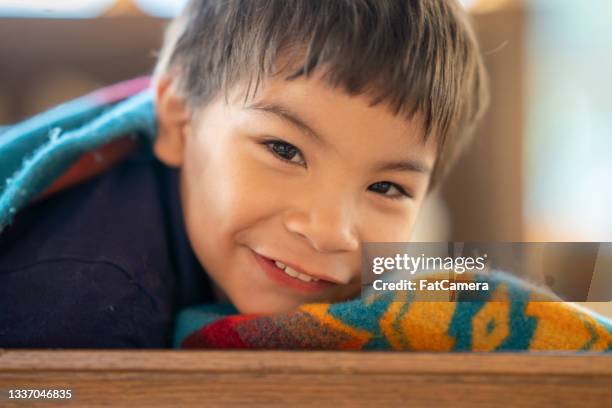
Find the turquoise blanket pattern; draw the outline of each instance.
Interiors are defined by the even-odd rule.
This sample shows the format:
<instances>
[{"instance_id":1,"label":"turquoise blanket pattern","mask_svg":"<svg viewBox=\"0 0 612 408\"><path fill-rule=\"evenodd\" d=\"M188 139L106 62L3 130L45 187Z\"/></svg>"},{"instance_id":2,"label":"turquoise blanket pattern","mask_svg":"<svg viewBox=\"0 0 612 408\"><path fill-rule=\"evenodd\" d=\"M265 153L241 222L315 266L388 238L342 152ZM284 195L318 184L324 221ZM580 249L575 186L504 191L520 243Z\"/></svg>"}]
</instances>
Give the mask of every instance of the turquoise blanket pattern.
<instances>
[{"instance_id":1,"label":"turquoise blanket pattern","mask_svg":"<svg viewBox=\"0 0 612 408\"><path fill-rule=\"evenodd\" d=\"M61 105L14 126L5 129L0 135L0 232L10 223L13 216L23 207L46 189L78 159L81 154L96 148L127 134L138 133L152 140L156 134L156 123L152 91L140 89L147 79L138 79L116 85ZM134 89L140 90L134 96Z\"/></svg>"}]
</instances>

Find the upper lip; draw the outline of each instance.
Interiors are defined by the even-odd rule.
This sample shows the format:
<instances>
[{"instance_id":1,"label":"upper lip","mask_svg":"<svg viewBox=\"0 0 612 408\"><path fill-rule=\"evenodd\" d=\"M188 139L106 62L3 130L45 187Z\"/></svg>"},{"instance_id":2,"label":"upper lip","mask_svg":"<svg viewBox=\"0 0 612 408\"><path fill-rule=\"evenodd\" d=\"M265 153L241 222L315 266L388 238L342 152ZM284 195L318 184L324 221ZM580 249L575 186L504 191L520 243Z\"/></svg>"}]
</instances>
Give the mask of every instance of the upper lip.
<instances>
[{"instance_id":1,"label":"upper lip","mask_svg":"<svg viewBox=\"0 0 612 408\"><path fill-rule=\"evenodd\" d=\"M337 284L344 284L344 282L329 276L326 276L311 272L294 263L281 259L261 254L259 255L271 260L279 262L293 269L298 272L312 277L324 281L331 282Z\"/></svg>"}]
</instances>

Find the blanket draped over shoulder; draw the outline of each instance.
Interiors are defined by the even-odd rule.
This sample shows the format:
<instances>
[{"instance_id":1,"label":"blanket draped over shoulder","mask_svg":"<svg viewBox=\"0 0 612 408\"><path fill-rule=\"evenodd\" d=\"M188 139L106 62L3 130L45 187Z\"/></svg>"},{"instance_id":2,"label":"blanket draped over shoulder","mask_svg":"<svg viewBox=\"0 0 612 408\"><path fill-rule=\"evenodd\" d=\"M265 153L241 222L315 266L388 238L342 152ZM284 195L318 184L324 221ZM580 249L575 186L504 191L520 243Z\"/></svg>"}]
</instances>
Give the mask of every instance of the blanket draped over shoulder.
<instances>
[{"instance_id":1,"label":"blanket draped over shoulder","mask_svg":"<svg viewBox=\"0 0 612 408\"><path fill-rule=\"evenodd\" d=\"M149 79L145 77L123 82L60 105L25 121L3 130L0 134L0 233L11 221L17 212L30 202L40 196L76 183L101 172L136 146L136 138L152 140L156 134L156 125L152 95L148 88Z\"/></svg>"}]
</instances>

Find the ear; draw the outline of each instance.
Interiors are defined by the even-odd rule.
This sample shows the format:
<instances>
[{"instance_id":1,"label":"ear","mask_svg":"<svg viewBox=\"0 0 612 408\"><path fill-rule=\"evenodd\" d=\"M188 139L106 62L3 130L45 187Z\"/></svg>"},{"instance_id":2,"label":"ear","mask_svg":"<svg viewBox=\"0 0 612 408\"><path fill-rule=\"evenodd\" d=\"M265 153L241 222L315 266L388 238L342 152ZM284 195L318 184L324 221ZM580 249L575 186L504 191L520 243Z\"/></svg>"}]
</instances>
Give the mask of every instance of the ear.
<instances>
[{"instance_id":1,"label":"ear","mask_svg":"<svg viewBox=\"0 0 612 408\"><path fill-rule=\"evenodd\" d=\"M158 159L167 165L173 167L180 167L183 162L185 144L185 140L190 129L190 115L185 98L180 95L176 89L174 78L169 75L164 75L155 82L156 110L158 125L158 134L154 146L154 152Z\"/></svg>"}]
</instances>

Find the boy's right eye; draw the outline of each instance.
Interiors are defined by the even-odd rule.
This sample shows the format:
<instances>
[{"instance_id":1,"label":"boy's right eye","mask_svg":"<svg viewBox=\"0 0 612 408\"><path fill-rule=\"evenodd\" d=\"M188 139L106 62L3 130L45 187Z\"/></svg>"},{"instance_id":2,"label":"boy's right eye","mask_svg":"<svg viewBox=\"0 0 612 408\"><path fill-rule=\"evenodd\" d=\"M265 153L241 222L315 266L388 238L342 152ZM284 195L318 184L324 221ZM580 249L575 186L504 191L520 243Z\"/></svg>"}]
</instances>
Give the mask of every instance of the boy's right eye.
<instances>
[{"instance_id":1,"label":"boy's right eye","mask_svg":"<svg viewBox=\"0 0 612 408\"><path fill-rule=\"evenodd\" d=\"M270 141L267 141L263 143L275 156L281 160L300 165L305 166L306 164L303 155L298 148L289 143L279 140L274 140Z\"/></svg>"}]
</instances>

